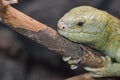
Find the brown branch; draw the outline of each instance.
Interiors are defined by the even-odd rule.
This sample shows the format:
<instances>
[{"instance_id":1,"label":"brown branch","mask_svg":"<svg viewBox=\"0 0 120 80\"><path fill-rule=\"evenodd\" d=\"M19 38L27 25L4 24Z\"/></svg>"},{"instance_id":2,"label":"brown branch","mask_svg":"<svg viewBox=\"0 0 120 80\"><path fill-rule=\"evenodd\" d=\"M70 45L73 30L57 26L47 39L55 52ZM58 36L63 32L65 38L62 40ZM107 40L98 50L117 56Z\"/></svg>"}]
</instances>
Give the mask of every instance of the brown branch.
<instances>
[{"instance_id":1,"label":"brown branch","mask_svg":"<svg viewBox=\"0 0 120 80\"><path fill-rule=\"evenodd\" d=\"M108 78L110 77L104 78L97 78L93 79L91 73L86 73L84 74L75 76L65 79L66 80L119 80L119 76L118 78L112 77Z\"/></svg>"},{"instance_id":2,"label":"brown branch","mask_svg":"<svg viewBox=\"0 0 120 80\"><path fill-rule=\"evenodd\" d=\"M91 74L89 73L84 73L86 74L78 75L64 80L94 80L91 76Z\"/></svg>"},{"instance_id":3,"label":"brown branch","mask_svg":"<svg viewBox=\"0 0 120 80\"><path fill-rule=\"evenodd\" d=\"M53 29L47 26L46 25L39 22L30 17L19 11L9 5L5 5L8 4L4 2L4 1L8 2L5 0L0 0L0 14L1 22L2 22L7 25L11 26L11 28L15 30L19 33L31 39L36 41L40 44L43 45L49 49L54 51L59 54L63 56L70 56L73 58L71 59L76 59L81 57L82 60L81 61L82 64L93 67L101 67L103 66L101 57L97 55L94 54L99 52L97 52L92 50L86 47L83 47L79 44L74 43L69 41L66 39L62 37Z\"/></svg>"}]
</instances>

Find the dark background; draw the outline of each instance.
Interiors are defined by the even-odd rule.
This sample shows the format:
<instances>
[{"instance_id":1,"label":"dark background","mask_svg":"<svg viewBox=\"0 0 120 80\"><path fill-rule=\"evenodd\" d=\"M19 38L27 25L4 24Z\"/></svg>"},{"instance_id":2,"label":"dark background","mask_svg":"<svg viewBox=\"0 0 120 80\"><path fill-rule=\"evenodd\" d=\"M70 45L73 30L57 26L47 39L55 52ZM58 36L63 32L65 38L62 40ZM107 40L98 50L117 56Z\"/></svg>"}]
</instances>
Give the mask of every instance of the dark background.
<instances>
[{"instance_id":1,"label":"dark background","mask_svg":"<svg viewBox=\"0 0 120 80\"><path fill-rule=\"evenodd\" d=\"M1 23L0 24L0 80L60 80L77 75L83 73L83 70L70 70L68 65L64 62L62 61L60 56L59 56L53 52L31 40L19 34L12 30L7 26ZM120 0L19 0L19 3L14 5L13 6L19 10L45 24L57 30L56 24L60 17L61 17L68 11L72 8L78 6L84 5L91 6L104 10L117 17L120 18Z\"/></svg>"}]
</instances>

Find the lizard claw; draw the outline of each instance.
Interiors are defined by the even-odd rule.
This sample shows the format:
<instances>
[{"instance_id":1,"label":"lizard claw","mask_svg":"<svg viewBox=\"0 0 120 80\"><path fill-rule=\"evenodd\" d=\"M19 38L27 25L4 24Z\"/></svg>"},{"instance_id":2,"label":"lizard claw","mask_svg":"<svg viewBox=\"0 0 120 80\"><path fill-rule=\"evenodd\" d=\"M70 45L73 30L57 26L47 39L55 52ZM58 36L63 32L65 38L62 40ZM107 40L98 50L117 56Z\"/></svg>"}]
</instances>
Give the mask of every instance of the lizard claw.
<instances>
[{"instance_id":1,"label":"lizard claw","mask_svg":"<svg viewBox=\"0 0 120 80\"><path fill-rule=\"evenodd\" d=\"M79 67L75 65L70 65L70 68L73 70L77 69Z\"/></svg>"},{"instance_id":2,"label":"lizard claw","mask_svg":"<svg viewBox=\"0 0 120 80\"><path fill-rule=\"evenodd\" d=\"M72 70L79 68L77 67L79 66L75 65L81 61L81 58L75 59L71 59L71 57L63 57L63 59L62 57L63 61L67 62L70 66Z\"/></svg>"},{"instance_id":3,"label":"lizard claw","mask_svg":"<svg viewBox=\"0 0 120 80\"><path fill-rule=\"evenodd\" d=\"M68 63L69 64L76 64L80 62L81 58L78 59L73 60L69 60Z\"/></svg>"},{"instance_id":4,"label":"lizard claw","mask_svg":"<svg viewBox=\"0 0 120 80\"><path fill-rule=\"evenodd\" d=\"M63 61L67 62L68 61L72 58L70 57L62 57Z\"/></svg>"}]
</instances>

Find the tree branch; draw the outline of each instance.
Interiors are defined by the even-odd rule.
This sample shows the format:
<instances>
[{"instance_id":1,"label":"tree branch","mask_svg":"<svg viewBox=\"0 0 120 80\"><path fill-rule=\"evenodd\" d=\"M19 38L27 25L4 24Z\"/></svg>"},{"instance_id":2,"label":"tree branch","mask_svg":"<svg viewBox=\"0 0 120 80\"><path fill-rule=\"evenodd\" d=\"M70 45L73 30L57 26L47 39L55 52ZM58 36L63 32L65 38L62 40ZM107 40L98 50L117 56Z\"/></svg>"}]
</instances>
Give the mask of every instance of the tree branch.
<instances>
[{"instance_id":1,"label":"tree branch","mask_svg":"<svg viewBox=\"0 0 120 80\"><path fill-rule=\"evenodd\" d=\"M15 30L19 33L31 39L36 41L40 44L43 45L49 49L54 51L59 54L63 56L70 56L73 58L71 59L76 59L81 58L81 63L87 66L94 67L101 67L103 66L101 57L95 54L98 54L98 52L94 51L87 47L83 47L82 45L75 43L72 42L62 37L53 29L44 24L41 23L28 16L12 7L8 4L7 0L0 0L0 17L1 22L2 22L7 25L11 26L11 28ZM17 1L15 0L10 0L13 1Z\"/></svg>"},{"instance_id":2,"label":"tree branch","mask_svg":"<svg viewBox=\"0 0 120 80\"><path fill-rule=\"evenodd\" d=\"M113 77L108 78L110 77L104 78L99 78L93 79L91 73L83 73L85 74L75 76L65 79L66 80L119 80L119 76L118 78L116 77L117 78Z\"/></svg>"},{"instance_id":3,"label":"tree branch","mask_svg":"<svg viewBox=\"0 0 120 80\"><path fill-rule=\"evenodd\" d=\"M94 80L91 76L91 74L89 73L84 73L86 74L78 75L64 80Z\"/></svg>"}]
</instances>

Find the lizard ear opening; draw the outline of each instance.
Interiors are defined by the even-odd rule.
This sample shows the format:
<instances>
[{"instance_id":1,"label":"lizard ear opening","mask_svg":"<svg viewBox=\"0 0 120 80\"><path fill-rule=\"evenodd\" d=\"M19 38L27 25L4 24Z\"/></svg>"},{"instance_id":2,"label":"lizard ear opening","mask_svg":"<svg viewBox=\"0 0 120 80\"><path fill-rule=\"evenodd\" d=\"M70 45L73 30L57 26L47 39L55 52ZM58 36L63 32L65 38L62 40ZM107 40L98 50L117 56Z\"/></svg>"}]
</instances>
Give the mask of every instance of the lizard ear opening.
<instances>
[{"instance_id":1,"label":"lizard ear opening","mask_svg":"<svg viewBox=\"0 0 120 80\"><path fill-rule=\"evenodd\" d=\"M79 26L81 26L85 23L81 22L78 22L77 25Z\"/></svg>"}]
</instances>

